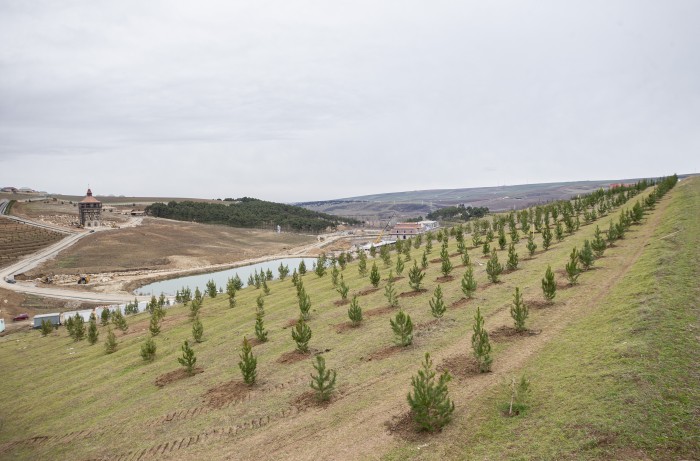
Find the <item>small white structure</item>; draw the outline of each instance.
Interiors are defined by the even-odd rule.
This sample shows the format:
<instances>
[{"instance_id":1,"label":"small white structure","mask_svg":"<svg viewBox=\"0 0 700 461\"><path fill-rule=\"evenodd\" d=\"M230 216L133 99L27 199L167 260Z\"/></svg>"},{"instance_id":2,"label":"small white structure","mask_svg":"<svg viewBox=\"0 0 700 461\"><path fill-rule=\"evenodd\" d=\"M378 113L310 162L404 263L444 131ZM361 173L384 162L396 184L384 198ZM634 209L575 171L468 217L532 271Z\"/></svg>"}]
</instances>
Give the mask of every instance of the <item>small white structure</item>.
<instances>
[{"instance_id":1,"label":"small white structure","mask_svg":"<svg viewBox=\"0 0 700 461\"><path fill-rule=\"evenodd\" d=\"M6 331L5 330L5 323L4 319L0 319L0 332Z\"/></svg>"},{"instance_id":2,"label":"small white structure","mask_svg":"<svg viewBox=\"0 0 700 461\"><path fill-rule=\"evenodd\" d=\"M54 325L60 325L62 318L62 314L58 313L52 313L48 314L44 314L33 316L33 328L40 328L41 326L42 320L49 320Z\"/></svg>"}]
</instances>

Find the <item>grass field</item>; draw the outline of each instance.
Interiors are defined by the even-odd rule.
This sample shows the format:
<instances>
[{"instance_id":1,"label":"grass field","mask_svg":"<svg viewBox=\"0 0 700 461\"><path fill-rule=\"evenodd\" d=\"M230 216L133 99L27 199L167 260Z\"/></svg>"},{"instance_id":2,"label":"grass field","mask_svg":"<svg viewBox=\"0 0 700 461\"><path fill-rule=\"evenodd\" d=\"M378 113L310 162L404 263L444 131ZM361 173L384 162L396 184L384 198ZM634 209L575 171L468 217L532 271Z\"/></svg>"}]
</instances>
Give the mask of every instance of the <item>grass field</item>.
<instances>
[{"instance_id":1,"label":"grass field","mask_svg":"<svg viewBox=\"0 0 700 461\"><path fill-rule=\"evenodd\" d=\"M5 267L17 261L27 255L31 254L56 242L63 238L64 235L53 231L24 224L10 219L0 218L0 267Z\"/></svg>"},{"instance_id":2,"label":"grass field","mask_svg":"<svg viewBox=\"0 0 700 461\"><path fill-rule=\"evenodd\" d=\"M348 306L336 306L339 296L331 287L330 276L305 275L303 283L312 300L312 354L323 353L328 366L338 371L338 391L327 406L317 406L308 393L312 357L295 355L289 324L299 313L291 281L271 282L265 305L269 341L253 348L258 360L258 384L249 389L242 385L237 363L242 336L253 337L255 299L261 292L250 287L239 292L237 307L230 309L224 295L205 301L201 311L205 341L194 346L202 373L157 387L156 380L180 368L176 361L183 340L192 337L186 307L169 308L157 340L158 350L155 363L142 362L138 350L147 336L148 318L144 313L128 318L130 327L126 334L118 333L119 349L109 356L104 353L105 328L97 345L71 341L63 328L43 339L37 331L0 337L0 360L4 385L0 387L0 459L519 459L697 459L700 450L698 423L698 243L700 180L683 180L589 271L582 275L578 286L567 288L562 274L556 274L560 288L552 306L544 304L539 283L548 264L560 272L572 248L592 236L595 225L582 226L577 233L528 259L523 240L518 246L521 262L518 270L502 276L500 284L487 284L480 248L470 250L479 286L475 299L464 303L458 284L465 268L456 267L454 280L442 284L448 311L444 318L434 322L427 306L439 274L439 263L430 264L425 281L426 294L400 298L400 305L413 319L416 328L414 345L401 349L393 347L389 319L397 311L387 307L382 284L373 292L368 279L359 277L355 262L344 271L344 279L358 296L366 318L359 328L346 328ZM454 420L440 433L430 435L413 432L405 397L425 352L430 352L437 366L455 375L448 388L456 406ZM471 370L470 339L475 307L480 306L489 332L513 324L508 312L514 287L520 286L532 311L527 325L533 335L493 338L494 362L492 373L478 374ZM519 417L503 418L499 409L506 399L502 387L506 379L525 374L533 381L529 409ZM596 222L605 230L610 219L617 220L618 210ZM397 292L409 292L407 277L396 282ZM430 256L437 259L440 250L436 244ZM378 260L383 277L389 273ZM418 258L423 249L411 251ZM457 252L452 239L450 253Z\"/></svg>"}]
</instances>

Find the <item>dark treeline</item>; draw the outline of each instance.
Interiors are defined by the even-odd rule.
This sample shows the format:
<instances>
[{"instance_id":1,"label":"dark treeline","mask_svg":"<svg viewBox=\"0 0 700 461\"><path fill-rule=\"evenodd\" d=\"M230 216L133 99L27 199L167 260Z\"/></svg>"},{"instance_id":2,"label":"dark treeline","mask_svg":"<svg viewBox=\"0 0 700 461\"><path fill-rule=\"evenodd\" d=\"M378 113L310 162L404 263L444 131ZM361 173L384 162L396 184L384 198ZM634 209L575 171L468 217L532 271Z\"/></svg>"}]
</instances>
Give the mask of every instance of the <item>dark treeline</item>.
<instances>
[{"instance_id":1,"label":"dark treeline","mask_svg":"<svg viewBox=\"0 0 700 461\"><path fill-rule=\"evenodd\" d=\"M476 207L466 206L463 204L441 208L432 212L427 215L427 219L432 220L459 220L466 221L473 218L483 218L489 211L488 207Z\"/></svg>"},{"instance_id":2,"label":"dark treeline","mask_svg":"<svg viewBox=\"0 0 700 461\"><path fill-rule=\"evenodd\" d=\"M230 204L220 203L210 203L187 201L178 202L172 201L167 204L159 202L146 207L146 213L151 216L202 223L221 224L234 227L255 228L267 228L274 229L278 224L286 231L321 232L328 228L334 228L343 223L352 224L361 224L357 220L329 215L308 210L300 207L244 197Z\"/></svg>"}]
</instances>

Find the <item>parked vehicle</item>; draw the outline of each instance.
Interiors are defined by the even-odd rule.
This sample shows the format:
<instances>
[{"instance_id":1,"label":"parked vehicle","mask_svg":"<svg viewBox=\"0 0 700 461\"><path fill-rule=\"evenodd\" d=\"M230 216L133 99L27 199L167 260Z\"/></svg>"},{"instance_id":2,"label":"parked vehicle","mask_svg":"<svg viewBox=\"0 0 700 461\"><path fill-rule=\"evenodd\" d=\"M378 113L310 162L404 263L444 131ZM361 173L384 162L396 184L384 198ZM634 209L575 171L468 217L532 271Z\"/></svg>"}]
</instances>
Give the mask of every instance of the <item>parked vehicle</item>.
<instances>
[{"instance_id":1,"label":"parked vehicle","mask_svg":"<svg viewBox=\"0 0 700 461\"><path fill-rule=\"evenodd\" d=\"M18 321L27 320L29 319L29 315L26 313L22 313L18 315L14 317L13 316L13 321Z\"/></svg>"},{"instance_id":2,"label":"parked vehicle","mask_svg":"<svg viewBox=\"0 0 700 461\"><path fill-rule=\"evenodd\" d=\"M33 328L40 328L41 326L42 320L48 319L54 326L61 325L62 314L58 313L51 313L49 314L45 314L37 315L33 317Z\"/></svg>"},{"instance_id":3,"label":"parked vehicle","mask_svg":"<svg viewBox=\"0 0 700 461\"><path fill-rule=\"evenodd\" d=\"M5 279L6 282L11 284L15 284L16 282L17 281L13 278L9 278L9 277Z\"/></svg>"}]
</instances>

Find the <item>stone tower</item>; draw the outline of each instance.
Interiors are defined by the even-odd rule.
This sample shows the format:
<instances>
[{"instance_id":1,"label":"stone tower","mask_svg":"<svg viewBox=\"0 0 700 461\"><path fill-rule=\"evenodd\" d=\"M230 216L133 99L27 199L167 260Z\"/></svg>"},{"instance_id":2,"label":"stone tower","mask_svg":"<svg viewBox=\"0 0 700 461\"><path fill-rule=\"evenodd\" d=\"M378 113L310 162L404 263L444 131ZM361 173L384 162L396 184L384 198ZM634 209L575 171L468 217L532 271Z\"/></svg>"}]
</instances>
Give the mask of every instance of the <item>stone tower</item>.
<instances>
[{"instance_id":1,"label":"stone tower","mask_svg":"<svg viewBox=\"0 0 700 461\"><path fill-rule=\"evenodd\" d=\"M95 227L101 225L101 220L102 204L100 201L93 197L91 189L88 188L86 197L78 203L79 213L80 225L84 227Z\"/></svg>"}]
</instances>

